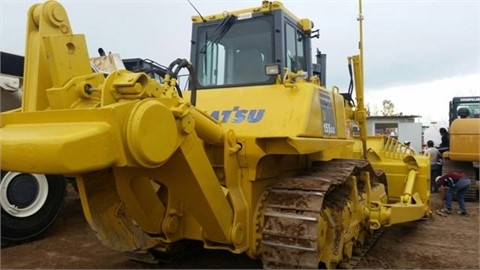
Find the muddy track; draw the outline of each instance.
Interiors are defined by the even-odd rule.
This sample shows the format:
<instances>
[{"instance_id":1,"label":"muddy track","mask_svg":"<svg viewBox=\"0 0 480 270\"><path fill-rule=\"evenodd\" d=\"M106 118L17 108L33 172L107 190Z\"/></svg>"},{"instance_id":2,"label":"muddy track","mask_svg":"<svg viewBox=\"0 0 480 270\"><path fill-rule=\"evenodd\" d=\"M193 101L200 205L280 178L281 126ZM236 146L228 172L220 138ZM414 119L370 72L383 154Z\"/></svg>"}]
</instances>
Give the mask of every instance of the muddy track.
<instances>
[{"instance_id":1,"label":"muddy track","mask_svg":"<svg viewBox=\"0 0 480 270\"><path fill-rule=\"evenodd\" d=\"M351 190L345 182L353 175L358 176L360 172L367 171L372 175L378 175L367 161L361 160L335 160L327 162L319 162L315 164L312 170L302 175L284 179L273 185L266 193L263 208L264 224L262 232L262 257L264 268L299 268L303 269L310 268L315 268L319 266L318 260L319 254L323 259L327 256L326 262L331 260L328 256L337 257L343 250L343 236L350 227L343 225L342 212L349 203ZM333 240L331 240L332 246L318 247L318 238L327 238L330 233ZM367 251L360 249L356 249L357 256L346 267L353 267ZM358 228L365 228L361 221L353 220ZM324 223L328 224L329 229L325 228ZM322 249L331 249L324 253ZM353 238L357 241L358 234Z\"/></svg>"}]
</instances>

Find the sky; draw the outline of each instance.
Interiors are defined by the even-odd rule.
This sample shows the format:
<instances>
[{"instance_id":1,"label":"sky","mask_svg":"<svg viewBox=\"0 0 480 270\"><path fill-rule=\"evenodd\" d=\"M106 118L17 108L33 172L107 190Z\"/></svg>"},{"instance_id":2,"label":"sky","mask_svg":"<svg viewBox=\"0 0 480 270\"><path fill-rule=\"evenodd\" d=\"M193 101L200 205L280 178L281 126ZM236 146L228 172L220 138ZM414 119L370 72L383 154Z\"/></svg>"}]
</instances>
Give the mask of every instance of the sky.
<instances>
[{"instance_id":1,"label":"sky","mask_svg":"<svg viewBox=\"0 0 480 270\"><path fill-rule=\"evenodd\" d=\"M381 102L387 98L393 102L396 113L422 115L419 121L428 124L432 122L446 123L448 116L448 101L455 96L480 95L480 0L399 0L385 1L363 0L363 16L365 97L366 103L381 110ZM124 58L148 58L167 65L177 58L189 58L190 52L189 47L191 36L191 16L197 14L186 0L143 0L137 1L71 0L61 2L66 9L74 33L85 34L91 58L96 55L98 47L119 54ZM358 0L284 0L284 5L298 17L311 19L320 31L320 38L313 40L312 49L318 48L327 55L327 87L337 86L346 92L349 82L347 56L358 54ZM0 50L23 55L25 48L25 36L28 7L42 1L12 0L0 0ZM203 16L207 15L260 5L261 0L226 1L214 0L190 0Z\"/></svg>"}]
</instances>

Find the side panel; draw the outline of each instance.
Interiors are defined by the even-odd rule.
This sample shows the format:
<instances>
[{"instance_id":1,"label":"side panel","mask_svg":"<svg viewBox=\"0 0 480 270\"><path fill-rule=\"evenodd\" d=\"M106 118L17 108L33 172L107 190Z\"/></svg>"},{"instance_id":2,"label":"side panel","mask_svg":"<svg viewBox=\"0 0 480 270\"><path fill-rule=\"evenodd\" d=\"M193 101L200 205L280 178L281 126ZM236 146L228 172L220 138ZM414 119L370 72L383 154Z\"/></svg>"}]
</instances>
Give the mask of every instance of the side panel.
<instances>
[{"instance_id":1,"label":"side panel","mask_svg":"<svg viewBox=\"0 0 480 270\"><path fill-rule=\"evenodd\" d=\"M298 83L293 87L286 87L282 85L263 86L223 89L201 90L197 92L197 106L221 123L224 128L234 130L236 135L240 137L251 136L259 138L301 137L324 138L346 138L345 129L345 118L343 101L340 95L334 94L328 90L320 90L320 87L310 83ZM186 92L185 97L188 101L190 92Z\"/></svg>"},{"instance_id":2,"label":"side panel","mask_svg":"<svg viewBox=\"0 0 480 270\"><path fill-rule=\"evenodd\" d=\"M450 128L450 147L448 155L451 160L460 161L480 161L480 119L476 118L470 118L468 119L456 119L452 124Z\"/></svg>"}]
</instances>

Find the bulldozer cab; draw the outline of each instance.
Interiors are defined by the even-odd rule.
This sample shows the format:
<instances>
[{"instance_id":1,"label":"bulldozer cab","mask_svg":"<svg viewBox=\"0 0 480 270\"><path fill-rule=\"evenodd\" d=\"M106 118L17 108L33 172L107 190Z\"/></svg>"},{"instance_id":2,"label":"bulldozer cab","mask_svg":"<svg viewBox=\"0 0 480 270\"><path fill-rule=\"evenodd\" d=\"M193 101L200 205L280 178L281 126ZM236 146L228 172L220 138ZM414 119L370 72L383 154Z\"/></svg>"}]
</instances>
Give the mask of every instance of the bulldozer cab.
<instances>
[{"instance_id":1,"label":"bulldozer cab","mask_svg":"<svg viewBox=\"0 0 480 270\"><path fill-rule=\"evenodd\" d=\"M473 162L477 162L480 158L478 141L480 136L479 132L480 128L480 96L467 96L463 97L455 97L450 101L449 108L449 116L450 126L449 124L450 142L448 152L443 153L444 157L454 161Z\"/></svg>"},{"instance_id":2,"label":"bulldozer cab","mask_svg":"<svg viewBox=\"0 0 480 270\"><path fill-rule=\"evenodd\" d=\"M301 71L307 72L308 76L312 76L311 67L311 22L307 19L299 20L285 10L281 4L276 2L264 2L261 8L246 9L230 13L221 14L204 18L197 16L193 17L191 60L198 73L198 89L225 87L272 84L276 82L276 75L283 75L287 70L294 73Z\"/></svg>"}]
</instances>

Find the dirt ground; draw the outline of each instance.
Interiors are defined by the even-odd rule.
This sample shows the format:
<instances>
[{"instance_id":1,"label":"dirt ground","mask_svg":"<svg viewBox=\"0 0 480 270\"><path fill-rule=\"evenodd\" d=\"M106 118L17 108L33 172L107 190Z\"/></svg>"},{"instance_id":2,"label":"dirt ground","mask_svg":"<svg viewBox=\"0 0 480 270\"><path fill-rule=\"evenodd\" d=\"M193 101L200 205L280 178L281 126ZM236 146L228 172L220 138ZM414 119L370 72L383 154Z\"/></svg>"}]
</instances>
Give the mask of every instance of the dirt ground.
<instances>
[{"instance_id":1,"label":"dirt ground","mask_svg":"<svg viewBox=\"0 0 480 270\"><path fill-rule=\"evenodd\" d=\"M63 214L45 236L33 242L7 247L1 249L1 269L123 269L162 268L167 269L182 268L252 269L261 267L261 263L242 255L236 255L221 251L203 250L200 245L192 245L188 251L167 260L163 260L158 264L147 264L133 261L128 254L115 252L104 246L99 242L84 219L79 199L74 193L70 192L66 202L66 206ZM467 203L469 216L450 215L445 217L434 214L432 219L424 220L402 225L398 225L388 228L382 236L357 266L357 268L372 269L480 269L479 228L479 203ZM432 209L438 209L442 206L437 194L433 194L432 203Z\"/></svg>"}]
</instances>

